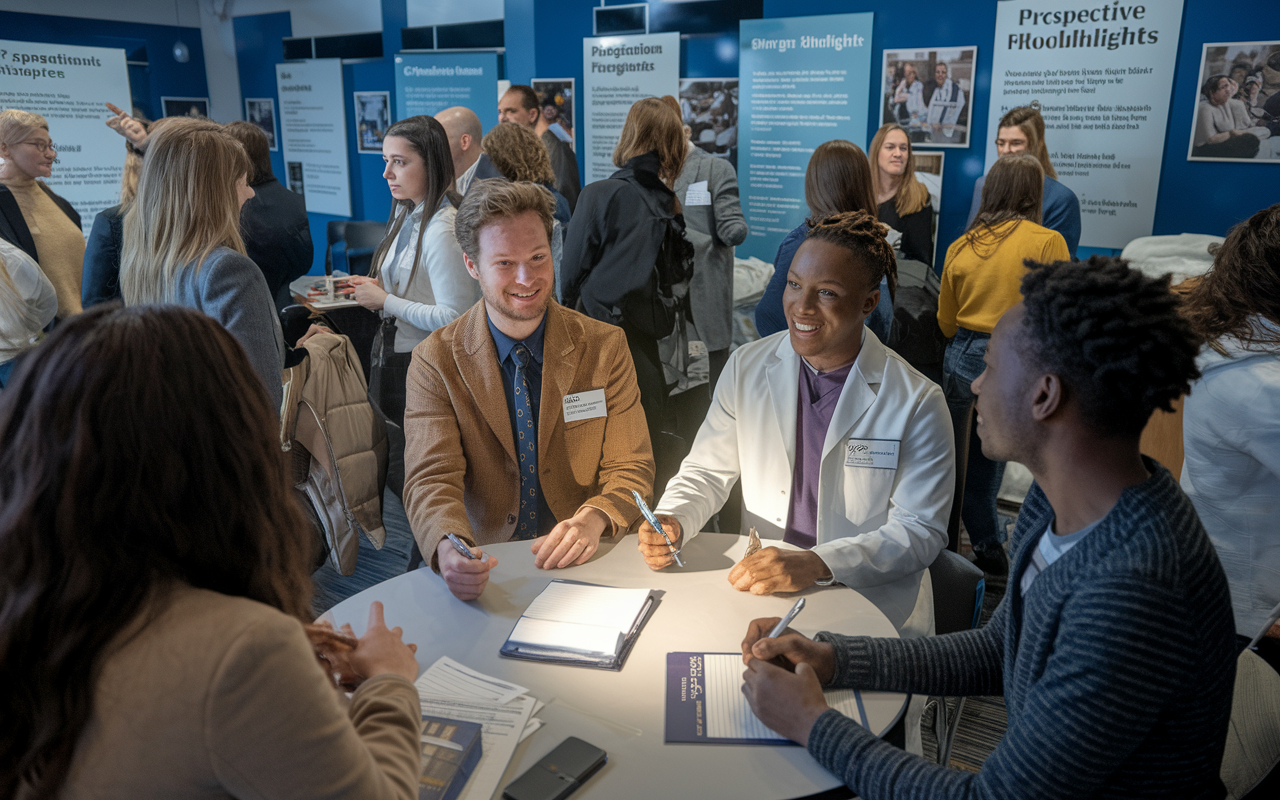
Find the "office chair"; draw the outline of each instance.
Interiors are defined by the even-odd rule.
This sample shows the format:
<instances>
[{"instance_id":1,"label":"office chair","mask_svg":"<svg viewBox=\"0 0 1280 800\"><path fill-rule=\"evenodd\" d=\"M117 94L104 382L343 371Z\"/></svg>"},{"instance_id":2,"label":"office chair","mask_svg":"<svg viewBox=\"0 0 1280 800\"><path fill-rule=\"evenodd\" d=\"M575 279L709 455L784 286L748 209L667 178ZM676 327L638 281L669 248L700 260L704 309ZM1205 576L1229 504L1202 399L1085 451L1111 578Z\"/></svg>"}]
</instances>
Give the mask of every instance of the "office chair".
<instances>
[{"instance_id":1,"label":"office chair","mask_svg":"<svg viewBox=\"0 0 1280 800\"><path fill-rule=\"evenodd\" d=\"M930 566L929 571L933 591L936 635L942 635L976 628L980 622L985 590L984 572L965 558L950 550L942 550ZM964 696L959 698L953 715L948 719L947 697L931 697L926 704L926 709L932 704L935 708L933 728L937 744L938 764L949 765L956 730L965 702Z\"/></svg>"}]
</instances>

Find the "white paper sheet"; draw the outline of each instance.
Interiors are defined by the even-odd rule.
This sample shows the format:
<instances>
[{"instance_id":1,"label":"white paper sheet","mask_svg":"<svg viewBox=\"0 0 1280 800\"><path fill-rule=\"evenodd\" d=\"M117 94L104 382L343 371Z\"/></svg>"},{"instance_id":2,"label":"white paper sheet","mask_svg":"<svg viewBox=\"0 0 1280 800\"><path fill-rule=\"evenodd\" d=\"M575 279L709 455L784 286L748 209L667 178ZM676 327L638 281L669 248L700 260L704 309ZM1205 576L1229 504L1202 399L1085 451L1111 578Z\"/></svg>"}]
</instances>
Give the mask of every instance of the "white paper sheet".
<instances>
[{"instance_id":1,"label":"white paper sheet","mask_svg":"<svg viewBox=\"0 0 1280 800\"><path fill-rule=\"evenodd\" d=\"M712 738L753 739L787 739L763 724L754 713L742 691L744 667L741 656L734 654L707 654L704 659L707 695L707 737ZM824 693L829 706L865 726L865 718L858 706L858 696L856 690L835 690Z\"/></svg>"},{"instance_id":2,"label":"white paper sheet","mask_svg":"<svg viewBox=\"0 0 1280 800\"><path fill-rule=\"evenodd\" d=\"M489 800L497 789L516 747L523 738L536 701L527 695L519 697L505 704L445 697L424 695L420 697L422 713L426 715L478 723L482 725L482 740L483 754L458 800Z\"/></svg>"},{"instance_id":3,"label":"white paper sheet","mask_svg":"<svg viewBox=\"0 0 1280 800\"><path fill-rule=\"evenodd\" d=\"M568 583L556 580L550 583L525 611L523 616L538 619L616 628L625 632L629 631L644 607L650 593L648 589L629 589Z\"/></svg>"},{"instance_id":4,"label":"white paper sheet","mask_svg":"<svg viewBox=\"0 0 1280 800\"><path fill-rule=\"evenodd\" d=\"M448 657L441 657L426 670L415 682L420 694L475 699L504 704L527 692L526 688L473 670Z\"/></svg>"}]
</instances>

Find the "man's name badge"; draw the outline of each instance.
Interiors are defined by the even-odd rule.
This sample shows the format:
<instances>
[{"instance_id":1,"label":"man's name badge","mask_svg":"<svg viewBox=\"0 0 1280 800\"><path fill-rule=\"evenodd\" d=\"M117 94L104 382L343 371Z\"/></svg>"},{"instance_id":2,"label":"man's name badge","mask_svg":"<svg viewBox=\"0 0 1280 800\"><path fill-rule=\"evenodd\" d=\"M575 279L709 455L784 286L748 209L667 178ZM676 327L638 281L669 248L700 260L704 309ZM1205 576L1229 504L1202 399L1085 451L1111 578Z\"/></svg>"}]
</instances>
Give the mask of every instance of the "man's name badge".
<instances>
[{"instance_id":1,"label":"man's name badge","mask_svg":"<svg viewBox=\"0 0 1280 800\"><path fill-rule=\"evenodd\" d=\"M607 417L607 404L603 388L589 391L565 395L563 399L563 415L566 423L597 418Z\"/></svg>"},{"instance_id":2,"label":"man's name badge","mask_svg":"<svg viewBox=\"0 0 1280 800\"><path fill-rule=\"evenodd\" d=\"M900 442L896 440L878 440L849 438L846 447L846 467L854 467L896 469L898 464L898 457Z\"/></svg>"}]
</instances>

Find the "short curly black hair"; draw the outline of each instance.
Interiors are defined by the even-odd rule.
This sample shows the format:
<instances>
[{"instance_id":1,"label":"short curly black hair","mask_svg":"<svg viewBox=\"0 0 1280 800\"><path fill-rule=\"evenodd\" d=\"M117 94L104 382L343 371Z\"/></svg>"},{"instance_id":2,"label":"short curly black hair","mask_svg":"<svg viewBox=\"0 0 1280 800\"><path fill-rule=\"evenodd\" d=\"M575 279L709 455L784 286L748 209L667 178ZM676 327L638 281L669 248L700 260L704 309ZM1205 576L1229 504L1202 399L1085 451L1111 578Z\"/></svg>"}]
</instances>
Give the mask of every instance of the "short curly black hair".
<instances>
[{"instance_id":1,"label":"short curly black hair","mask_svg":"<svg viewBox=\"0 0 1280 800\"><path fill-rule=\"evenodd\" d=\"M880 225L874 216L862 210L856 210L834 214L820 218L810 218L805 221L810 229L804 241L815 240L826 241L846 249L866 268L870 289L878 288L882 280L887 277L891 299L897 296L897 266L893 248L887 241L884 226Z\"/></svg>"},{"instance_id":2,"label":"short curly black hair","mask_svg":"<svg viewBox=\"0 0 1280 800\"><path fill-rule=\"evenodd\" d=\"M1040 367L1059 376L1078 405L1083 419L1101 434L1117 436L1139 436L1155 408L1172 411L1171 402L1189 390L1190 383L1200 376L1195 362L1202 341L1179 311L1179 301L1170 291L1170 275L1151 279L1119 258L1095 256L1084 262L1062 261L1043 265L1027 260L1029 271L1023 279L1025 351Z\"/></svg>"}]
</instances>

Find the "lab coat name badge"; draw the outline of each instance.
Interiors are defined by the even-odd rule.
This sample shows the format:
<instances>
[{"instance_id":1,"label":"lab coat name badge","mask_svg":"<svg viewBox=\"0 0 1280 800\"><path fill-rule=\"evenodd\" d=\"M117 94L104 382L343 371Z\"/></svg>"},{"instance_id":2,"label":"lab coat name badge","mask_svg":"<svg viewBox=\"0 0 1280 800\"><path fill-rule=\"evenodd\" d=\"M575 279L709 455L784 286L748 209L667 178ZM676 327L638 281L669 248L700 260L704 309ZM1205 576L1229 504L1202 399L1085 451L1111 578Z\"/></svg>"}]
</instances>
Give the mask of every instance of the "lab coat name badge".
<instances>
[{"instance_id":1,"label":"lab coat name badge","mask_svg":"<svg viewBox=\"0 0 1280 800\"><path fill-rule=\"evenodd\" d=\"M566 423L603 417L607 417L607 404L603 388L589 391L565 395L563 399L563 415Z\"/></svg>"},{"instance_id":2,"label":"lab coat name badge","mask_svg":"<svg viewBox=\"0 0 1280 800\"><path fill-rule=\"evenodd\" d=\"M846 447L845 467L855 467L893 469L897 468L900 442L896 440L874 440L849 438Z\"/></svg>"}]
</instances>

